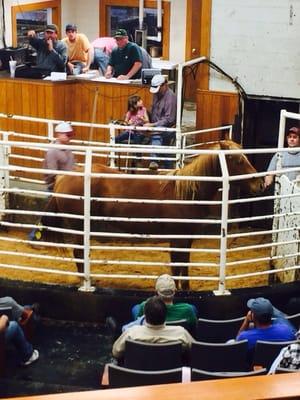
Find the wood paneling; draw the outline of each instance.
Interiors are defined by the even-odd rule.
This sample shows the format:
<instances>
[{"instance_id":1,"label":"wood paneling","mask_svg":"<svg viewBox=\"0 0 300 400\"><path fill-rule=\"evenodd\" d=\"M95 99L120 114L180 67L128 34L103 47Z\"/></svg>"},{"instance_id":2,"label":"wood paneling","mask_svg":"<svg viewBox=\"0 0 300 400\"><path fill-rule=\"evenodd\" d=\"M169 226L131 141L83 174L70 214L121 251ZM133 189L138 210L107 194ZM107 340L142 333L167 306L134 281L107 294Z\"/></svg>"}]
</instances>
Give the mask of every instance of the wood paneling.
<instances>
[{"instance_id":1,"label":"wood paneling","mask_svg":"<svg viewBox=\"0 0 300 400\"><path fill-rule=\"evenodd\" d=\"M70 80L58 82L44 81L39 80L0 78L0 113L49 119L107 124L113 119L123 119L127 110L127 101L129 96L136 94L142 98L146 107L150 109L152 102L152 95L149 91L149 87L140 85L102 83L83 80ZM43 123L23 121L11 119L0 118L0 129L43 136L47 135L47 126ZM89 140L105 142L109 142L109 130L104 128L91 130L91 127L76 127L76 140ZM33 167L41 167L37 162L19 159L15 164ZM29 149L12 149L13 152L19 154L32 155L33 151ZM43 158L43 152L35 150L34 155ZM12 136L11 140L21 141L20 137Z\"/></svg>"},{"instance_id":2,"label":"wood paneling","mask_svg":"<svg viewBox=\"0 0 300 400\"><path fill-rule=\"evenodd\" d=\"M196 128L197 129L202 129L218 127L225 125L233 124L235 120L235 116L238 112L238 96L236 93L213 91L197 89ZM220 132L215 131L199 135L198 140L202 142L214 140L219 140L223 138Z\"/></svg>"}]
</instances>

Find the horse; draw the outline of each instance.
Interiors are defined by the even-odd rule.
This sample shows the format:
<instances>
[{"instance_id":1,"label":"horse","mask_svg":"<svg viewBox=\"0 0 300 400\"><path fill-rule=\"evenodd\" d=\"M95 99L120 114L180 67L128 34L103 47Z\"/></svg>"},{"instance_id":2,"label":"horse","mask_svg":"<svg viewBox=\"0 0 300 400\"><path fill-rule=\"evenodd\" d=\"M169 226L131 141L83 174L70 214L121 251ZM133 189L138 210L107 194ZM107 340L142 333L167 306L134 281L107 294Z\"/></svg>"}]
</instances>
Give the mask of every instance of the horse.
<instances>
[{"instance_id":1,"label":"horse","mask_svg":"<svg viewBox=\"0 0 300 400\"><path fill-rule=\"evenodd\" d=\"M167 204L163 202L140 204L125 202L115 202L116 198L136 199L175 200L211 200L217 192L221 184L220 182L184 180L145 180L140 178L128 179L124 173L124 178L92 177L91 182L91 197L111 198L111 201L91 201L91 216L118 217L128 217L127 221L121 220L91 221L91 232L125 232L134 234L187 235L193 235L201 230L201 225L166 221L157 222L131 221L130 218L154 218L173 219L180 218L190 220L197 218L204 218L207 214L207 206L196 204ZM221 176L221 170L218 155L209 153L196 156L191 162L180 169L172 170L169 174L175 176ZM45 214L40 221L43 227L42 234L42 240L61 241L60 233L52 231L46 227L62 227L83 231L83 219L55 217ZM69 213L79 215L84 215L84 200L52 196L46 207L45 211L53 213ZM188 251L178 251L171 249L170 254L171 262L177 265L171 267L172 275L179 277L176 283L178 289L189 290L189 280L180 280L181 276L187 276L188 268L185 264L189 262L190 255ZM62 175L57 177L54 189L55 193L84 196L84 181L82 176L74 176ZM246 156L241 152L226 156L229 175L253 174L257 172ZM251 194L261 193L264 189L263 179L259 177L252 177L245 180L240 180L237 184ZM204 149L241 149L240 145L230 140L223 140L198 147ZM171 248L182 249L191 249L192 241L191 237L161 239L161 241L168 241ZM121 173L102 164L94 164L91 172L98 173ZM73 249L74 258L83 260L83 249ZM76 235L75 241L78 245L83 243L82 235ZM78 272L83 272L83 263L78 261L77 266Z\"/></svg>"}]
</instances>

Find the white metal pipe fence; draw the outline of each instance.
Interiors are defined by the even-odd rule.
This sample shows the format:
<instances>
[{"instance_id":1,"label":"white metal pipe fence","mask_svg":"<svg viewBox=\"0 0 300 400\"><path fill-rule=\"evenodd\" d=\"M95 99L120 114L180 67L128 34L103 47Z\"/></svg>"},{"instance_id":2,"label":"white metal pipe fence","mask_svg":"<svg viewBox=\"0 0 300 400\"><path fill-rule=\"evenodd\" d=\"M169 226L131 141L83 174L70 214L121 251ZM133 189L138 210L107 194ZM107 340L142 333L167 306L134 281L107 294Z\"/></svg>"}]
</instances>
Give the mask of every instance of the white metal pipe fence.
<instances>
[{"instance_id":1,"label":"white metal pipe fence","mask_svg":"<svg viewBox=\"0 0 300 400\"><path fill-rule=\"evenodd\" d=\"M67 146L76 153L83 155L84 172L65 172L66 175L82 176L85 182L83 196L56 194L50 195L84 200L84 215L79 215L69 212L55 214L64 218L80 219L84 221L84 232L65 228L56 229L62 232L83 237L83 245L64 243L52 243L44 242L34 243L37 248L31 254L27 234L35 226L35 222L22 222L21 217L40 217L46 213L42 208L37 211L22 209L18 206L12 207L7 201L8 196L17 195L50 198L44 188L18 187L15 182L42 183L40 179L25 180L21 177L15 176L11 187L4 185L1 193L5 195L5 204L1 204L0 213L3 217L0 225L12 231L19 230L22 234L17 237L0 234L0 243L5 243L8 247L0 250L0 266L2 270L13 270L30 271L33 280L36 273L45 273L57 276L74 278L71 282L77 284L79 275L83 280L83 290L90 290L100 279L100 285L106 279L154 279L161 273L176 265L169 260L165 253L172 251L191 253L191 262L178 264L188 267L190 275L184 277L200 288L205 284L223 294L232 287L231 282L245 279L252 284L251 279L262 278L265 282L268 276L287 269L283 267L275 270L269 267L270 262L279 259L287 259L299 256L299 252L292 252L281 255L270 254L270 249L289 243L299 243L298 239L274 243L271 238L272 233L290 231L296 227L273 229L246 229L242 227L235 231L231 230L234 224L266 221L285 216L282 212L277 214L240 216L231 217L228 212L230 206L242 207L277 198L299 198L297 193L249 198L245 197L233 199L229 198L229 185L235 181L245 179L245 175L229 176L226 164L226 155L235 154L237 150L205 150L168 148L168 153L188 157L196 154L219 154L222 173L222 177L195 177L163 175L117 174L97 174L90 172L93 161L100 154L109 155L123 153L150 153L154 150L148 147L117 146L93 142L91 146L73 145ZM222 188L222 199L202 201L189 200L185 201L167 199L163 202L170 204L190 204L216 207L220 207L221 211L218 216L185 220L179 215L177 219L139 218L104 216L90 217L90 201L107 202L113 199L104 197L96 198L90 195L90 180L101 177L112 179L174 180L207 181L218 182ZM115 221L123 222L158 223L162 221L187 224L187 233L183 235L171 235L94 232L90 229L92 221L110 222ZM0 168L8 182L7 177L20 172L29 172L33 175L46 173L43 168L24 167L14 164L15 159L21 160L22 156L15 157L10 149L27 148L45 151L50 147L65 147L60 145L45 143L29 142L30 135L26 135L27 143L8 140L9 135L5 135L0 145L4 150L4 161ZM197 246L190 249L172 247L162 244L172 238L190 238L197 241ZM140 198L133 199L115 198L114 203L134 203L141 207L158 202L157 200ZM202 234L189 235L188 230L189 224L204 224L208 226L214 226L214 233L205 230ZM274 153L275 149L243 149L244 154ZM91 241L91 236L98 239L105 238L123 241L108 245ZM76 248L85 250L83 260L76 259L71 252ZM84 264L84 274L79 274L73 264L81 260ZM11 242L26 249L21 251L8 249ZM131 256L140 252L144 254L138 260ZM297 270L299 265L292 265L287 270ZM167 150L159 148L155 152L162 154ZM159 241L158 245L149 244L149 240ZM260 172L254 176L264 176L266 172ZM150 253L155 254L154 260L148 257ZM111 134L114 127L106 126ZM133 245L127 241L138 240ZM65 253L60 253L57 249L64 249ZM46 254L42 252L41 248L46 248ZM43 161L40 156L34 160ZM111 268L105 273L106 266ZM122 257L125 250L128 254ZM236 283L239 287L245 284ZM254 238L254 244L249 239ZM282 170L273 173L279 174ZM163 255L157 258L158 253ZM243 269L246 264L248 269Z\"/></svg>"}]
</instances>

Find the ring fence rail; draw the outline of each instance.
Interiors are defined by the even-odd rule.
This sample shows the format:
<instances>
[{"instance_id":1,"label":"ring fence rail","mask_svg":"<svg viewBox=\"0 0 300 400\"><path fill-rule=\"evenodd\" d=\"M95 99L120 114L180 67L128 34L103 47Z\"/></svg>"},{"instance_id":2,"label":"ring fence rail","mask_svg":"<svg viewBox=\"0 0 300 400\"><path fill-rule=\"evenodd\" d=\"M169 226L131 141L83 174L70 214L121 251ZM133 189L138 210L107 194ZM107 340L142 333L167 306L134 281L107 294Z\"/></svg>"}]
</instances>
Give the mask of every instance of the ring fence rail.
<instances>
[{"instance_id":1,"label":"ring fence rail","mask_svg":"<svg viewBox=\"0 0 300 400\"><path fill-rule=\"evenodd\" d=\"M1 131L0 162L1 186L0 209L2 234L0 231L0 267L4 276L14 277L17 273L28 274L30 280L36 280L36 274L41 274L47 282L52 275L61 283L68 283L80 286L80 290L91 291L96 286L114 286L117 280L124 289L129 281L132 287L148 278L150 288L157 276L170 271L171 263L168 256L171 248L164 242L171 238L189 237L196 241L192 249L172 248L179 252L191 252L191 262L183 264L189 268L189 276L180 277L191 281L192 290L212 289L217 294L226 294L230 288L267 284L276 275L283 279L287 274L290 281L296 279L295 272L299 270L299 207L291 206L292 202L299 204L300 190L297 181L290 183L288 193L281 193L277 182L275 194L264 194L257 197L248 197L241 194L230 196L230 185L235 181L267 175L265 171L250 175L229 176L226 163L226 155L242 152L248 156L265 153L270 158L276 151L284 152L282 136L285 130L286 118L300 120L300 114L288 113L282 110L279 137L280 149L207 150L196 149L197 143L181 148L188 135L199 138L205 130L184 133L176 131L176 144L172 147L156 147L155 151L159 156L167 154L179 166L188 158L201 154L218 154L222 173L221 177L157 175L146 173L144 167L131 172L128 166L128 158L148 159L154 150L151 146L139 145L113 145L116 131L129 128L117 125L95 125L74 122L72 126L83 125L91 127L94 137L97 129L105 127L108 133L108 144L95 141L73 140L68 146L84 168L83 172L63 172L69 176L81 175L84 180L84 196L76 196L48 193L43 183L43 174L62 172L45 170L42 165L44 154L50 147L65 148L66 146L53 144L53 127L58 121L0 114L0 118L11 118L47 124L47 136ZM177 180L212 181L220 183L220 198L207 201L185 200L163 200L168 204L200 204L215 210L205 218L183 220L180 216L170 222L187 224L186 235L159 235L95 232L91 232L91 220L107 221L116 220L124 221L133 219L127 218L90 216L90 201L111 201L111 198L92 198L89 190L92 177L105 177L111 179ZM35 226L40 217L45 214L44 206L51 195L84 200L84 215L75 215L71 213L57 214L65 218L76 218L84 220L84 232L67 229L56 229L66 234L83 235L83 246L66 243L33 242L28 239L28 234ZM129 173L111 174L96 174L91 172L92 163L101 162ZM84 270L82 274L76 272L75 261L81 261L72 256L75 247L84 249ZM139 207L146 207L150 203L157 203L157 200L114 198L116 204L123 202L135 203ZM262 215L254 215L252 210L259 210L261 203L275 202L275 211ZM188 224L204 224L203 233L199 235L189 235ZM33 208L24 198L40 199L40 205ZM160 222L159 218L140 219L135 222ZM284 171L280 168L270 173L279 177ZM231 127L222 127L217 129L231 131ZM110 237L109 243L100 239ZM285 225L284 220L295 221ZM23 200L19 202L13 199L19 197ZM290 206L280 206L283 201ZM300 171L300 167L288 169ZM215 208L219 210L216 216Z\"/></svg>"}]
</instances>

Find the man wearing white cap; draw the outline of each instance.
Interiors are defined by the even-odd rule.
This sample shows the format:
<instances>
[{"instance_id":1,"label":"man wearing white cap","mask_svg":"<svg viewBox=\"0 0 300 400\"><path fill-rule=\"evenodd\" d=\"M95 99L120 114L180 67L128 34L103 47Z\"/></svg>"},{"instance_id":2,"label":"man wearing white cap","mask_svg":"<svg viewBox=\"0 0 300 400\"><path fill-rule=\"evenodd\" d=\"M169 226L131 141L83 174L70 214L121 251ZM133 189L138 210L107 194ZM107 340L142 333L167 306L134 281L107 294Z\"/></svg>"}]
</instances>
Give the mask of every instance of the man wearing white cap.
<instances>
[{"instance_id":1,"label":"man wearing white cap","mask_svg":"<svg viewBox=\"0 0 300 400\"><path fill-rule=\"evenodd\" d=\"M158 296L162 298L167 308L167 314L166 321L173 321L185 319L191 328L195 327L197 321L197 317L195 308L190 304L181 302L177 303L173 303L176 290L176 285L174 279L168 274L164 274L159 276L156 282L155 288ZM135 313L135 317L141 317L144 313L144 309L146 301L145 301L133 308L133 313Z\"/></svg>"},{"instance_id":2,"label":"man wearing white cap","mask_svg":"<svg viewBox=\"0 0 300 400\"><path fill-rule=\"evenodd\" d=\"M68 171L73 170L75 165L74 156L71 150L64 148L65 149L54 148L50 148L47 152L44 159L43 168L48 169L55 170ZM56 139L55 144L67 145L70 141L74 134L73 128L69 122L62 122L55 126L55 133ZM47 186L48 191L52 192L55 184L56 174L54 173L48 173L50 174L45 174L44 179ZM41 230L38 228L34 228L28 235L29 240L33 240L35 241L41 239Z\"/></svg>"},{"instance_id":3,"label":"man wearing white cap","mask_svg":"<svg viewBox=\"0 0 300 400\"><path fill-rule=\"evenodd\" d=\"M47 151L44 162L44 168L54 170L58 170L69 171L74 169L74 156L71 150L67 149L62 149L52 148ZM70 123L66 122L61 122L55 127L56 141L55 143L65 145L69 144L70 140L74 136L74 132L72 127ZM45 181L47 185L49 191L52 191L55 183L56 174L50 173L45 175Z\"/></svg>"},{"instance_id":4,"label":"man wearing white cap","mask_svg":"<svg viewBox=\"0 0 300 400\"><path fill-rule=\"evenodd\" d=\"M144 125L144 126L155 127L170 127L174 126L176 122L177 100L175 93L169 88L166 78L162 74L157 74L152 78L151 83L150 92L154 94L151 112L151 122ZM151 131L151 145L156 146L170 145L171 140L174 136L174 132L167 132ZM153 160L148 167L151 169L158 169L158 162ZM171 168L172 166L170 161L165 160L164 164L166 168ZM154 153L152 157L158 157Z\"/></svg>"}]
</instances>

